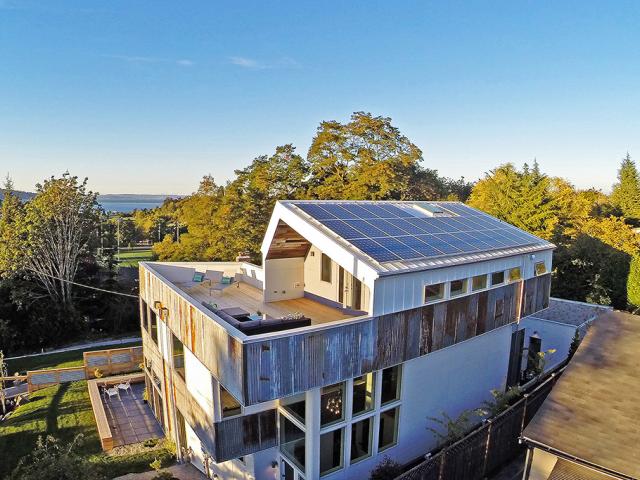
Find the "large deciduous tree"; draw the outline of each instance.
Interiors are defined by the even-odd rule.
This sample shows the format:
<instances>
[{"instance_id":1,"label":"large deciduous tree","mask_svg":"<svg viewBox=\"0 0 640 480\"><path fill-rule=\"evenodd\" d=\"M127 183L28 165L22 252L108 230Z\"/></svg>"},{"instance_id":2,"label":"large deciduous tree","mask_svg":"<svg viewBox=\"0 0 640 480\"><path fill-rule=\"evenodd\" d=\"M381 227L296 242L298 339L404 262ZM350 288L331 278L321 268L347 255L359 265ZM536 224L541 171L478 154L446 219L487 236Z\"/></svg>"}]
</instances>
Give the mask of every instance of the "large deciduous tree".
<instances>
[{"instance_id":1,"label":"large deciduous tree","mask_svg":"<svg viewBox=\"0 0 640 480\"><path fill-rule=\"evenodd\" d=\"M65 309L72 307L72 284L84 259L91 256L91 242L97 240L97 233L100 220L100 211L97 201L97 194L87 190L87 180L80 181L77 177L65 174L58 178L52 177L36 187L36 195L25 205L21 228L24 238L24 247L21 253L20 261L15 264L15 268L26 270L35 276L44 287L51 299Z\"/></svg>"},{"instance_id":2,"label":"large deciduous tree","mask_svg":"<svg viewBox=\"0 0 640 480\"><path fill-rule=\"evenodd\" d=\"M422 151L390 123L392 119L356 111L346 125L336 121L326 121L321 123L309 149L310 179L309 192L311 197L322 199L403 199L408 195L415 168L422 160Z\"/></svg>"}]
</instances>

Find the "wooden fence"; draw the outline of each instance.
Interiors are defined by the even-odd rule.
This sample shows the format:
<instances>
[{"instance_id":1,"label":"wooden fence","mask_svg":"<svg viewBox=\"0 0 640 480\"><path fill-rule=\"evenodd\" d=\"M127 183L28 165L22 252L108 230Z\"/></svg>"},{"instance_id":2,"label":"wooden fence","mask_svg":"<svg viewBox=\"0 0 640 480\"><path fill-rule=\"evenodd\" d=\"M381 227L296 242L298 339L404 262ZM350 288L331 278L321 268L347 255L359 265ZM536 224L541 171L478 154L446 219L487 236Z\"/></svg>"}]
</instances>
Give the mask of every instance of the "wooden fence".
<instances>
[{"instance_id":1,"label":"wooden fence","mask_svg":"<svg viewBox=\"0 0 640 480\"><path fill-rule=\"evenodd\" d=\"M83 357L84 361L83 366L63 368L28 371L26 377L29 393L56 384L95 378L95 370L99 368L104 376L132 372L138 370L143 358L142 346L84 352Z\"/></svg>"},{"instance_id":2,"label":"wooden fence","mask_svg":"<svg viewBox=\"0 0 640 480\"><path fill-rule=\"evenodd\" d=\"M542 404L555 383L564 369L551 374L548 378L499 415L489 420L460 440L441 450L436 454L399 476L395 480L479 480L494 472L517 455L523 448L519 441L522 432Z\"/></svg>"}]
</instances>

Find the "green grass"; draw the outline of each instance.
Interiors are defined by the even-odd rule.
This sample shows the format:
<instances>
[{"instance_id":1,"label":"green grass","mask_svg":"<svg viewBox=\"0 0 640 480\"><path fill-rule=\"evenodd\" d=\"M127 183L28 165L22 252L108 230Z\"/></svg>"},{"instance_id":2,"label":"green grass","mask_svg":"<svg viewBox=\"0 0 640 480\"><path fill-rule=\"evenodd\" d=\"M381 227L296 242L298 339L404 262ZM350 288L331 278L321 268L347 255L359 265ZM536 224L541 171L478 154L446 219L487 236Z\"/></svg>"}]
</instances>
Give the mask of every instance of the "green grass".
<instances>
[{"instance_id":1,"label":"green grass","mask_svg":"<svg viewBox=\"0 0 640 480\"><path fill-rule=\"evenodd\" d=\"M105 475L110 478L128 473L150 470L149 464L157 457L162 459L165 465L172 463L169 452L164 448L128 455L107 455L102 452L85 380L46 388L33 393L30 397L31 401L19 407L7 421L0 423L0 450L2 457L0 464L0 479L14 469L20 458L32 451L39 435L52 435L66 443L71 441L77 434L83 434L84 440L78 452L92 462L98 464Z\"/></svg>"},{"instance_id":2,"label":"green grass","mask_svg":"<svg viewBox=\"0 0 640 480\"><path fill-rule=\"evenodd\" d=\"M22 358L13 360L7 360L8 371L11 376L16 372L24 373L28 370L35 370L47 368L61 368L79 366L83 365L83 352L87 351L104 350L112 348L121 348L141 345L140 341L121 344L112 344L101 346L94 346L84 349L70 351L58 353L43 354L31 357Z\"/></svg>"},{"instance_id":3,"label":"green grass","mask_svg":"<svg viewBox=\"0 0 640 480\"><path fill-rule=\"evenodd\" d=\"M147 261L152 259L152 250L136 250L134 251L121 251L119 255L116 255L116 259L119 260L119 265L125 267L137 267L139 261Z\"/></svg>"}]
</instances>

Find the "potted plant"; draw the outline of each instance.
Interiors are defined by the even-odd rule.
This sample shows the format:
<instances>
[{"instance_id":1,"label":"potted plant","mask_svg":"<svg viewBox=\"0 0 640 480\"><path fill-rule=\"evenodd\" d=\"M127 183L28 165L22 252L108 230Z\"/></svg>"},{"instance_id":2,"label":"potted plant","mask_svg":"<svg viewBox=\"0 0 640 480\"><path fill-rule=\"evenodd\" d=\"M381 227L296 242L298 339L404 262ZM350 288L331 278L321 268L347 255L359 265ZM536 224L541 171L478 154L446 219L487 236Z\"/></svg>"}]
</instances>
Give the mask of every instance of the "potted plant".
<instances>
[{"instance_id":1,"label":"potted plant","mask_svg":"<svg viewBox=\"0 0 640 480\"><path fill-rule=\"evenodd\" d=\"M148 403L149 399L149 395L147 387L145 387L143 391L143 401L144 403Z\"/></svg>"}]
</instances>

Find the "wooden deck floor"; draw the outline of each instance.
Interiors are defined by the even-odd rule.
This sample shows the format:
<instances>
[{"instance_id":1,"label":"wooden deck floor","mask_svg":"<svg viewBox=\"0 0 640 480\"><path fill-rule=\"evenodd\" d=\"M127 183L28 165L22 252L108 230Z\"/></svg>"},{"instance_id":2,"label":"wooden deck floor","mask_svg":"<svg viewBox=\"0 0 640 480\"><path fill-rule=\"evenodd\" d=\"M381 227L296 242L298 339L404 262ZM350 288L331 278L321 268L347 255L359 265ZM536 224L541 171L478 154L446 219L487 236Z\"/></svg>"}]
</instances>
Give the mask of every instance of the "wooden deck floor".
<instances>
[{"instance_id":1,"label":"wooden deck floor","mask_svg":"<svg viewBox=\"0 0 640 480\"><path fill-rule=\"evenodd\" d=\"M211 291L207 283L195 285L177 285L182 289L197 300L214 304L221 308L239 307L252 314L259 311L275 318L279 318L286 315L299 312L310 318L313 324L319 324L353 317L353 315L348 315L340 310L323 304L307 298L303 298L265 303L262 298L262 291L248 284L242 282L231 286L222 291Z\"/></svg>"}]
</instances>

